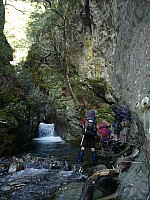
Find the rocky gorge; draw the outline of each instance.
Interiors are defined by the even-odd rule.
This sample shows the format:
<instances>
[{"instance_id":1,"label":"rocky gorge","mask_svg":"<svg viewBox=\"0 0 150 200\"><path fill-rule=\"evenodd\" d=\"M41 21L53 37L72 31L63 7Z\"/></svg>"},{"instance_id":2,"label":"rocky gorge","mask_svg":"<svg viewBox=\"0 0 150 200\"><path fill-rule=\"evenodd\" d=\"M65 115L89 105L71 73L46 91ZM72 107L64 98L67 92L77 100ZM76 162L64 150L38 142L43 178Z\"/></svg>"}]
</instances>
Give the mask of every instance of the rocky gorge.
<instances>
[{"instance_id":1,"label":"rocky gorge","mask_svg":"<svg viewBox=\"0 0 150 200\"><path fill-rule=\"evenodd\" d=\"M149 99L150 91L150 78L149 74L150 66L150 25L149 21L150 17L150 0L129 0L125 1L119 0L104 0L100 1L94 0L76 1L58 1L58 5L54 0L51 4L45 2L45 12L34 18L36 23L31 23L29 27L34 36L34 42L29 52L27 59L22 65L22 69L23 73L30 72L32 79L26 83L20 83L16 77L15 72L9 62L12 58L12 50L7 41L3 33L4 24L5 20L4 16L5 10L2 0L0 4L0 21L1 25L0 32L1 50L0 50L1 82L1 101L0 116L1 134L0 138L1 144L1 153L3 156L7 152L11 152L19 145L23 146L35 136L38 124L43 115L45 122L54 123L58 134L65 138L69 136L71 140L77 140L81 133L80 121L86 109L92 108L97 110L99 121L105 118L112 123L112 114L109 107L114 101L118 106L124 100L130 109L132 114L132 122L128 137L128 143L133 144L141 150L139 156L128 170L120 174L120 184L118 189L119 199L150 199L150 181L149 177L150 159L150 103ZM129 131L125 129L124 132Z\"/></svg>"}]
</instances>

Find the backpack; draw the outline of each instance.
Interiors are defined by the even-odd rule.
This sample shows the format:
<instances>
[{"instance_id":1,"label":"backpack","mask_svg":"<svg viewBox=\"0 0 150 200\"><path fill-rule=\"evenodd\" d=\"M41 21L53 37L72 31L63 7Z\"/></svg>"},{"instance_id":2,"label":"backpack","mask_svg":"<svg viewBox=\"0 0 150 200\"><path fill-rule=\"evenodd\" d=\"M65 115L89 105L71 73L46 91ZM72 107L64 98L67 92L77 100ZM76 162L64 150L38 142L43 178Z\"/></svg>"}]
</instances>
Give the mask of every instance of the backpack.
<instances>
[{"instance_id":1,"label":"backpack","mask_svg":"<svg viewBox=\"0 0 150 200\"><path fill-rule=\"evenodd\" d=\"M122 112L120 108L116 108L114 111L114 114L115 122L120 123L121 123L122 119L123 119Z\"/></svg>"},{"instance_id":2,"label":"backpack","mask_svg":"<svg viewBox=\"0 0 150 200\"><path fill-rule=\"evenodd\" d=\"M121 122L115 121L113 124L114 132L115 134L119 134L120 132L123 128L122 124L121 126L122 120Z\"/></svg>"},{"instance_id":3,"label":"backpack","mask_svg":"<svg viewBox=\"0 0 150 200\"><path fill-rule=\"evenodd\" d=\"M97 132L96 131L95 127L94 122L93 120L88 120L88 123L86 129L85 128L83 134L86 135L91 135L95 136Z\"/></svg>"},{"instance_id":4,"label":"backpack","mask_svg":"<svg viewBox=\"0 0 150 200\"><path fill-rule=\"evenodd\" d=\"M100 123L102 124L98 124L98 132L100 135L102 139L110 139L110 132L106 124L104 123Z\"/></svg>"},{"instance_id":5,"label":"backpack","mask_svg":"<svg viewBox=\"0 0 150 200\"><path fill-rule=\"evenodd\" d=\"M124 127L129 127L130 125L131 117L131 113L127 106L124 104L121 106L121 111L122 117L121 126Z\"/></svg>"},{"instance_id":6,"label":"backpack","mask_svg":"<svg viewBox=\"0 0 150 200\"><path fill-rule=\"evenodd\" d=\"M90 110L86 112L85 115L86 119L89 120L94 120L96 117L95 111L94 110Z\"/></svg>"},{"instance_id":7,"label":"backpack","mask_svg":"<svg viewBox=\"0 0 150 200\"><path fill-rule=\"evenodd\" d=\"M100 123L102 124L98 124L97 130L98 128L98 132L100 135L100 143L102 144L102 148L106 150L109 150L111 142L110 136L111 134L111 132L108 128L106 123Z\"/></svg>"},{"instance_id":8,"label":"backpack","mask_svg":"<svg viewBox=\"0 0 150 200\"><path fill-rule=\"evenodd\" d=\"M88 124L89 119L90 120L92 120L94 124L94 128L96 131L96 114L94 110L90 110L86 112L85 115L85 123L84 127L86 131Z\"/></svg>"}]
</instances>

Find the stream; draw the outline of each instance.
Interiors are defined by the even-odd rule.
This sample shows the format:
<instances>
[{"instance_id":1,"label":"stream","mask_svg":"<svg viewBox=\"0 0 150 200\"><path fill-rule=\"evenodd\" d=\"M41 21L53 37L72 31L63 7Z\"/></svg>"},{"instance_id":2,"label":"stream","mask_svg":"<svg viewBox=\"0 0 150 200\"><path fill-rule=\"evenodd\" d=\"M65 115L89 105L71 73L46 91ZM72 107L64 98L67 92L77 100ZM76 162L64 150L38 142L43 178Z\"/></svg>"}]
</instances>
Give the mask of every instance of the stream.
<instances>
[{"instance_id":1,"label":"stream","mask_svg":"<svg viewBox=\"0 0 150 200\"><path fill-rule=\"evenodd\" d=\"M11 166L10 166L8 171L0 174L0 199L3 200L54 200L79 200L82 189L84 183L94 166L92 163L92 156L90 151L87 147L84 157L84 161L82 164L76 162L77 155L79 151L79 144L71 144L64 141L59 137L55 135L53 123L49 125L43 124L39 128L39 137L34 139L29 145L27 150L22 154L18 154L11 158L3 160L3 166L5 166L4 162L12 162ZM93 200L99 199L99 192L97 197L96 195Z\"/></svg>"}]
</instances>

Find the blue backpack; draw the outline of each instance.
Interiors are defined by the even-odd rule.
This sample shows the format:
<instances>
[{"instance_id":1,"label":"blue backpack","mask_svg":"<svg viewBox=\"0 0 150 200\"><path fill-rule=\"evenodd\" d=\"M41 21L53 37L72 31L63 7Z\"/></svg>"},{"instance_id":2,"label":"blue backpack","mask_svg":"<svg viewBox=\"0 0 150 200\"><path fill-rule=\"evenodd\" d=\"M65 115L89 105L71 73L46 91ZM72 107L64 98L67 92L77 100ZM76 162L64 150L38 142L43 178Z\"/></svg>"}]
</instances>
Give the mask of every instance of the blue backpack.
<instances>
[{"instance_id":1,"label":"blue backpack","mask_svg":"<svg viewBox=\"0 0 150 200\"><path fill-rule=\"evenodd\" d=\"M129 127L130 125L131 120L132 116L131 118L131 113L127 106L125 104L124 102L123 105L119 108L116 106L111 107L113 108L115 121L113 125L115 127L119 130L118 131L124 128L125 127Z\"/></svg>"}]
</instances>

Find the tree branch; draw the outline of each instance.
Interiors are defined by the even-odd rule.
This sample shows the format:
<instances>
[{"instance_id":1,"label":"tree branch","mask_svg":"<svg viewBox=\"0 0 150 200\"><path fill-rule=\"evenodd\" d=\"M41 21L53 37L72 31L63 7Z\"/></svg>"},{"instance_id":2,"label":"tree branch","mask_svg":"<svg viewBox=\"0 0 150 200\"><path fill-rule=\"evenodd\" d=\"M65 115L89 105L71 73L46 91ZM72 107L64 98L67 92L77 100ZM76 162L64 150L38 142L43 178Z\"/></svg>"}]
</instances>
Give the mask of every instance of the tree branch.
<instances>
[{"instance_id":1,"label":"tree branch","mask_svg":"<svg viewBox=\"0 0 150 200\"><path fill-rule=\"evenodd\" d=\"M14 5L10 4L7 4L6 2L5 6L11 6L16 10L23 13L24 14L28 13L26 12L25 12L16 8Z\"/></svg>"}]
</instances>

